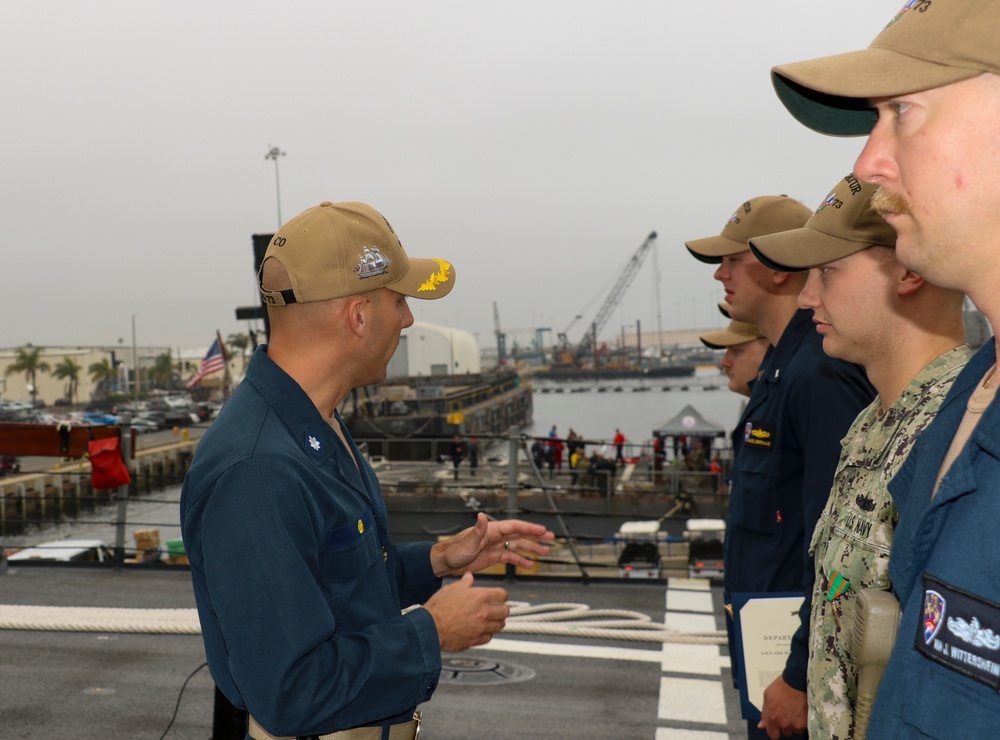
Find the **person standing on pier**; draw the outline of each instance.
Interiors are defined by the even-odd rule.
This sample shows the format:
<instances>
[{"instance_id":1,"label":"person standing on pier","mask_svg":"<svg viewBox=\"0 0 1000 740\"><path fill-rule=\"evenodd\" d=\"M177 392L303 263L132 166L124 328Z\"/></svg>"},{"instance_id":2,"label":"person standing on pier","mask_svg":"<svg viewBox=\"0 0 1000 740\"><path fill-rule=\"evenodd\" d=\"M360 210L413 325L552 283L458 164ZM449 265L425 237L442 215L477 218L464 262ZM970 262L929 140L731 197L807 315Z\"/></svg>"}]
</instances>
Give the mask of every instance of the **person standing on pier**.
<instances>
[{"instance_id":1,"label":"person standing on pier","mask_svg":"<svg viewBox=\"0 0 1000 740\"><path fill-rule=\"evenodd\" d=\"M725 540L724 597L728 603L732 593L804 592L800 621L783 673L766 689L763 722L748 721L748 738L767 738L768 711L784 716L784 705L799 706L806 689L810 605L814 573L808 550L815 524L827 500L840 452L840 441L860 411L870 403L876 394L859 366L829 357L822 350L822 337L813 330L812 312L797 306L798 295L806 280L805 274L770 270L756 259L748 247L751 238L802 227L812 213L805 205L787 196L759 196L746 201L733 213L718 236L689 241L686 248L699 260L718 265L714 277L722 283L732 319L756 324L771 345L738 426L743 431L736 449ZM787 737L806 729L805 709L779 730ZM740 669L729 622L734 679Z\"/></svg>"},{"instance_id":2,"label":"person standing on pier","mask_svg":"<svg viewBox=\"0 0 1000 740\"><path fill-rule=\"evenodd\" d=\"M532 444L530 450L533 462L535 467L539 473L543 470L546 462L547 452L546 454L547 447L541 438L536 438Z\"/></svg>"},{"instance_id":3,"label":"person standing on pier","mask_svg":"<svg viewBox=\"0 0 1000 740\"><path fill-rule=\"evenodd\" d=\"M613 443L616 449L615 465L625 466L625 460L623 454L624 445L626 440L625 436L620 430L616 428Z\"/></svg>"},{"instance_id":4,"label":"person standing on pier","mask_svg":"<svg viewBox=\"0 0 1000 740\"><path fill-rule=\"evenodd\" d=\"M453 472L454 480L458 480L460 464L465 456L465 446L461 439L460 435L455 434L450 447L450 456L453 466Z\"/></svg>"},{"instance_id":5,"label":"person standing on pier","mask_svg":"<svg viewBox=\"0 0 1000 740\"><path fill-rule=\"evenodd\" d=\"M852 174L837 183L803 229L750 239L751 249L762 262L776 270L808 270L808 278L799 298L800 307L811 309L827 355L861 364L880 395L856 420L845 437L832 491L812 537L811 552L815 561L807 687L809 737L813 740L863 737L864 718L858 722L858 667L851 641L858 594L863 589L889 590L889 554L899 513L887 489L920 434L928 427L971 352L965 342L962 293L932 285L899 263L895 251L896 233L870 204L877 186L862 183Z\"/></svg>"},{"instance_id":6,"label":"person standing on pier","mask_svg":"<svg viewBox=\"0 0 1000 740\"><path fill-rule=\"evenodd\" d=\"M470 475L474 477L478 468L479 454L479 450L477 437L471 437L467 446L467 454L469 462L470 471Z\"/></svg>"},{"instance_id":7,"label":"person standing on pier","mask_svg":"<svg viewBox=\"0 0 1000 740\"><path fill-rule=\"evenodd\" d=\"M351 389L382 382L402 329L413 322L406 298L442 298L454 287L455 271L447 261L409 258L382 214L362 203L323 203L289 220L272 238L259 271L259 289L268 308L270 342L257 348L242 381L198 446L181 493L181 522L209 666L216 684L232 704L249 712L248 738L311 736L364 728L378 736L413 740L417 731L416 706L429 700L439 681L442 654L488 643L510 615L504 588L474 588L472 572L497 563L531 566L517 551L544 555L553 536L544 527L515 520L489 522L479 513L474 526L442 542L395 544L390 540L386 509L376 475L351 438L335 409ZM461 578L442 587L443 577Z\"/></svg>"}]
</instances>

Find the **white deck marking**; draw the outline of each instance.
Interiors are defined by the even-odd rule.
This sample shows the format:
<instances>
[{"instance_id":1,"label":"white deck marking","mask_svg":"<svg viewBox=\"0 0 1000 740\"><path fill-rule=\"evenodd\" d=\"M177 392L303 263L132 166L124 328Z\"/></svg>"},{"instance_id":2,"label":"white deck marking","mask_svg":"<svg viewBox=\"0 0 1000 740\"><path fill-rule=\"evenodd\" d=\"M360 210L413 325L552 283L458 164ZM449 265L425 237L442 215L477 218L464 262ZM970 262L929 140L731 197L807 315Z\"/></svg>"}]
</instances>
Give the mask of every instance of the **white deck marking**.
<instances>
[{"instance_id":1,"label":"white deck marking","mask_svg":"<svg viewBox=\"0 0 1000 740\"><path fill-rule=\"evenodd\" d=\"M713 614L703 614L683 612L667 612L664 622L667 626L680 632L715 632L718 628Z\"/></svg>"},{"instance_id":2,"label":"white deck marking","mask_svg":"<svg viewBox=\"0 0 1000 740\"><path fill-rule=\"evenodd\" d=\"M651 663L660 662L663 672L709 677L704 679L673 676L661 676L658 706L658 719L665 722L701 723L715 727L728 725L721 669L730 665L730 657L722 655L719 645L695 645L680 643L664 643L661 649L625 648L577 644L541 642L530 640L496 638L478 650ZM665 625L683 632L713 632L717 629L708 581L701 579L671 579L664 600L669 609L664 616ZM716 730L658 727L653 740L729 740L729 733Z\"/></svg>"},{"instance_id":3,"label":"white deck marking","mask_svg":"<svg viewBox=\"0 0 1000 740\"><path fill-rule=\"evenodd\" d=\"M655 736L655 740L729 740L729 734L710 731L705 731L686 729L658 728Z\"/></svg>"},{"instance_id":4,"label":"white deck marking","mask_svg":"<svg viewBox=\"0 0 1000 740\"><path fill-rule=\"evenodd\" d=\"M705 723L717 725L726 723L726 710L723 690L721 681L683 678L661 677L658 717L662 720Z\"/></svg>"},{"instance_id":5,"label":"white deck marking","mask_svg":"<svg viewBox=\"0 0 1000 740\"><path fill-rule=\"evenodd\" d=\"M664 643L662 651L662 668L663 672L716 676L720 676L722 667L727 667L731 664L729 656L720 655L719 646L711 645L697 645L677 643Z\"/></svg>"},{"instance_id":6,"label":"white deck marking","mask_svg":"<svg viewBox=\"0 0 1000 740\"><path fill-rule=\"evenodd\" d=\"M666 673L709 677L708 679L673 676L661 676L658 717L663 722L703 723L717 727L728 725L721 668L730 666L730 657L721 654L721 645L695 645L679 643L664 643L662 650L662 670ZM707 579L670 579L665 596L666 613L663 620L666 625L683 632L713 632L717 630L710 584ZM655 734L655 740L729 740L729 733L712 730L686 729L658 727Z\"/></svg>"},{"instance_id":7,"label":"white deck marking","mask_svg":"<svg viewBox=\"0 0 1000 740\"><path fill-rule=\"evenodd\" d=\"M663 659L661 650L607 647L581 644L553 643L495 638L490 642L475 649L507 652L614 660L660 663Z\"/></svg>"},{"instance_id":8,"label":"white deck marking","mask_svg":"<svg viewBox=\"0 0 1000 740\"><path fill-rule=\"evenodd\" d=\"M712 593L704 592L668 589L666 599L666 608L671 611L697 612L701 613L712 614L713 610Z\"/></svg>"},{"instance_id":9,"label":"white deck marking","mask_svg":"<svg viewBox=\"0 0 1000 740\"><path fill-rule=\"evenodd\" d=\"M684 578L672 577L668 579L668 590L672 591L679 590L702 591L709 592L711 588L710 580L703 578Z\"/></svg>"}]
</instances>

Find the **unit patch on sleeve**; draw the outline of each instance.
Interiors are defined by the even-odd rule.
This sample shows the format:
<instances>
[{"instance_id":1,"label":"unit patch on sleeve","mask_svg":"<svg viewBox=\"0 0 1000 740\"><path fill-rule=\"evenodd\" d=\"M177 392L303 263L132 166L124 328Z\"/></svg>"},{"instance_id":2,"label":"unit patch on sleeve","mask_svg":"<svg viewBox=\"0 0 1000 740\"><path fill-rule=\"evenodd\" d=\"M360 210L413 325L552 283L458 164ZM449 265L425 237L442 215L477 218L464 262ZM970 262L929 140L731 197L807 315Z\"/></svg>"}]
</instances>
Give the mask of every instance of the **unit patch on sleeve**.
<instances>
[{"instance_id":1,"label":"unit patch on sleeve","mask_svg":"<svg viewBox=\"0 0 1000 740\"><path fill-rule=\"evenodd\" d=\"M952 670L989 686L995 690L1000 689L1000 606L968 592L954 588L931 576L923 575L924 595L922 617L915 638L915 648L930 659Z\"/></svg>"},{"instance_id":2,"label":"unit patch on sleeve","mask_svg":"<svg viewBox=\"0 0 1000 740\"><path fill-rule=\"evenodd\" d=\"M773 449L775 442L775 434L773 425L769 423L753 420L748 420L744 426L743 437L743 443L745 446L768 450Z\"/></svg>"}]
</instances>

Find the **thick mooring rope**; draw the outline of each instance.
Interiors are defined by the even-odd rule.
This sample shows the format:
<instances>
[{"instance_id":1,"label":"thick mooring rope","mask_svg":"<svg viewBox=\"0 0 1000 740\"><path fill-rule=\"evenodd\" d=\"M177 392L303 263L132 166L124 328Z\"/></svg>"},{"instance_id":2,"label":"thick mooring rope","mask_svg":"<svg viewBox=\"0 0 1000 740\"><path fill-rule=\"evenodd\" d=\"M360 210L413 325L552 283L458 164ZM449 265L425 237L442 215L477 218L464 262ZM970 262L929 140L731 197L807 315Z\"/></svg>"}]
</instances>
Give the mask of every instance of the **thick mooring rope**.
<instances>
[{"instance_id":1,"label":"thick mooring rope","mask_svg":"<svg viewBox=\"0 0 1000 740\"><path fill-rule=\"evenodd\" d=\"M726 644L725 632L681 632L652 621L647 615L635 611L604 609L590 609L586 604L570 603L555 603L533 606L526 602L511 601L511 614L502 633L552 635L586 638L667 643L706 644ZM0 605L0 629L73 632L100 632L192 635L201 633L196 608L163 609L95 607L64 607L17 605Z\"/></svg>"},{"instance_id":2,"label":"thick mooring rope","mask_svg":"<svg viewBox=\"0 0 1000 740\"><path fill-rule=\"evenodd\" d=\"M532 606L526 602L510 601L511 614L502 633L552 635L632 641L693 644L727 644L726 633L722 631L700 632L680 632L661 623L653 622L648 615L634 611L611 609L591 609L588 605L577 603L552 603Z\"/></svg>"},{"instance_id":3,"label":"thick mooring rope","mask_svg":"<svg viewBox=\"0 0 1000 740\"><path fill-rule=\"evenodd\" d=\"M101 632L167 634L201 634L196 608L160 609L101 607L34 606L24 605L0 605L0 629L75 632Z\"/></svg>"}]
</instances>

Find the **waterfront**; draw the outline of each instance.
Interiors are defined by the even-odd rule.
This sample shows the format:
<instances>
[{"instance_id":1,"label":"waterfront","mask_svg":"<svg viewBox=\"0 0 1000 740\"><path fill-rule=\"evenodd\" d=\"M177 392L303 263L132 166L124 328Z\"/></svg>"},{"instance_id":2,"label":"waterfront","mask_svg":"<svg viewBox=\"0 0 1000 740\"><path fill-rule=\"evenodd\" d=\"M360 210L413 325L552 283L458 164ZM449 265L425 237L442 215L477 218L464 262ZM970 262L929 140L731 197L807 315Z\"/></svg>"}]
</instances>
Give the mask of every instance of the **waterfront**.
<instances>
[{"instance_id":1,"label":"waterfront","mask_svg":"<svg viewBox=\"0 0 1000 740\"><path fill-rule=\"evenodd\" d=\"M533 394L534 423L523 431L528 434L544 436L555 423L560 434L567 434L571 427L586 439L610 445L616 428L621 429L629 442L628 455L649 453L648 444L654 427L670 419L689 403L706 418L729 430L736 424L744 398L726 390L724 377L712 368L699 371L695 377L667 382L619 381L595 383L536 383ZM76 520L65 521L56 527L28 526L24 532L6 531L7 547L21 547L47 540L73 536L101 539L110 544L115 542L115 506L111 503L98 506ZM127 517L129 524L127 547L133 546L131 536L134 528L158 528L163 542L180 537L177 510L181 486L174 484L148 495L140 495L129 502ZM168 431L139 437L140 447L169 443L175 439ZM43 458L25 459L25 471L41 470L52 462ZM506 481L506 470L495 473L500 481ZM203 429L191 428L191 434L196 437ZM495 451L503 455L506 451L502 444ZM644 386L647 390L636 392L635 388ZM440 475L448 476L443 466Z\"/></svg>"},{"instance_id":2,"label":"waterfront","mask_svg":"<svg viewBox=\"0 0 1000 740\"><path fill-rule=\"evenodd\" d=\"M728 431L735 427L746 399L728 390L725 377L714 368L699 369L693 378L675 379L656 381L609 381L582 383L535 383L533 424L524 431L530 435L545 436L554 424L560 436L567 434L570 428L587 439L611 442L618 427L632 445L649 445L654 427L669 420L689 403L707 419L720 425Z\"/></svg>"},{"instance_id":3,"label":"waterfront","mask_svg":"<svg viewBox=\"0 0 1000 740\"><path fill-rule=\"evenodd\" d=\"M734 740L745 737L724 645L686 644L684 632L714 633L724 626L720 588L704 580L643 581L596 578L584 580L557 577L502 582L514 603L531 607L578 602L586 608L636 611L682 634L664 644L591 636L581 629L574 635L553 635L547 623L535 634L517 630L460 656L445 655L441 686L424 707L427 731L440 740L468 737L469 709L473 705L482 723L503 727L506 735L556 739L628 737L684 740L696 736ZM169 726L171 738L202 738L215 731L212 681L206 670L191 672L205 660L198 635L117 633L109 627L96 633L46 630L23 625L0 631L8 669L0 684L8 708L6 730L14 737L41 731L49 738L101 738L125 732L133 737L156 737ZM128 568L120 570L43 566L9 568L0 602L14 606L194 609L189 575L179 568ZM569 424L590 438L609 439L616 426L636 441L688 403L719 424L733 425L741 400L723 388L633 392L624 386L622 392L535 392L536 432L545 433L553 422L566 432ZM176 502L181 488L175 485L129 502L128 527L159 527L163 541L178 535ZM66 525L35 540L78 535L114 541L114 507L108 504L88 513L86 522ZM166 432L145 437L141 444L170 441Z\"/></svg>"}]
</instances>

